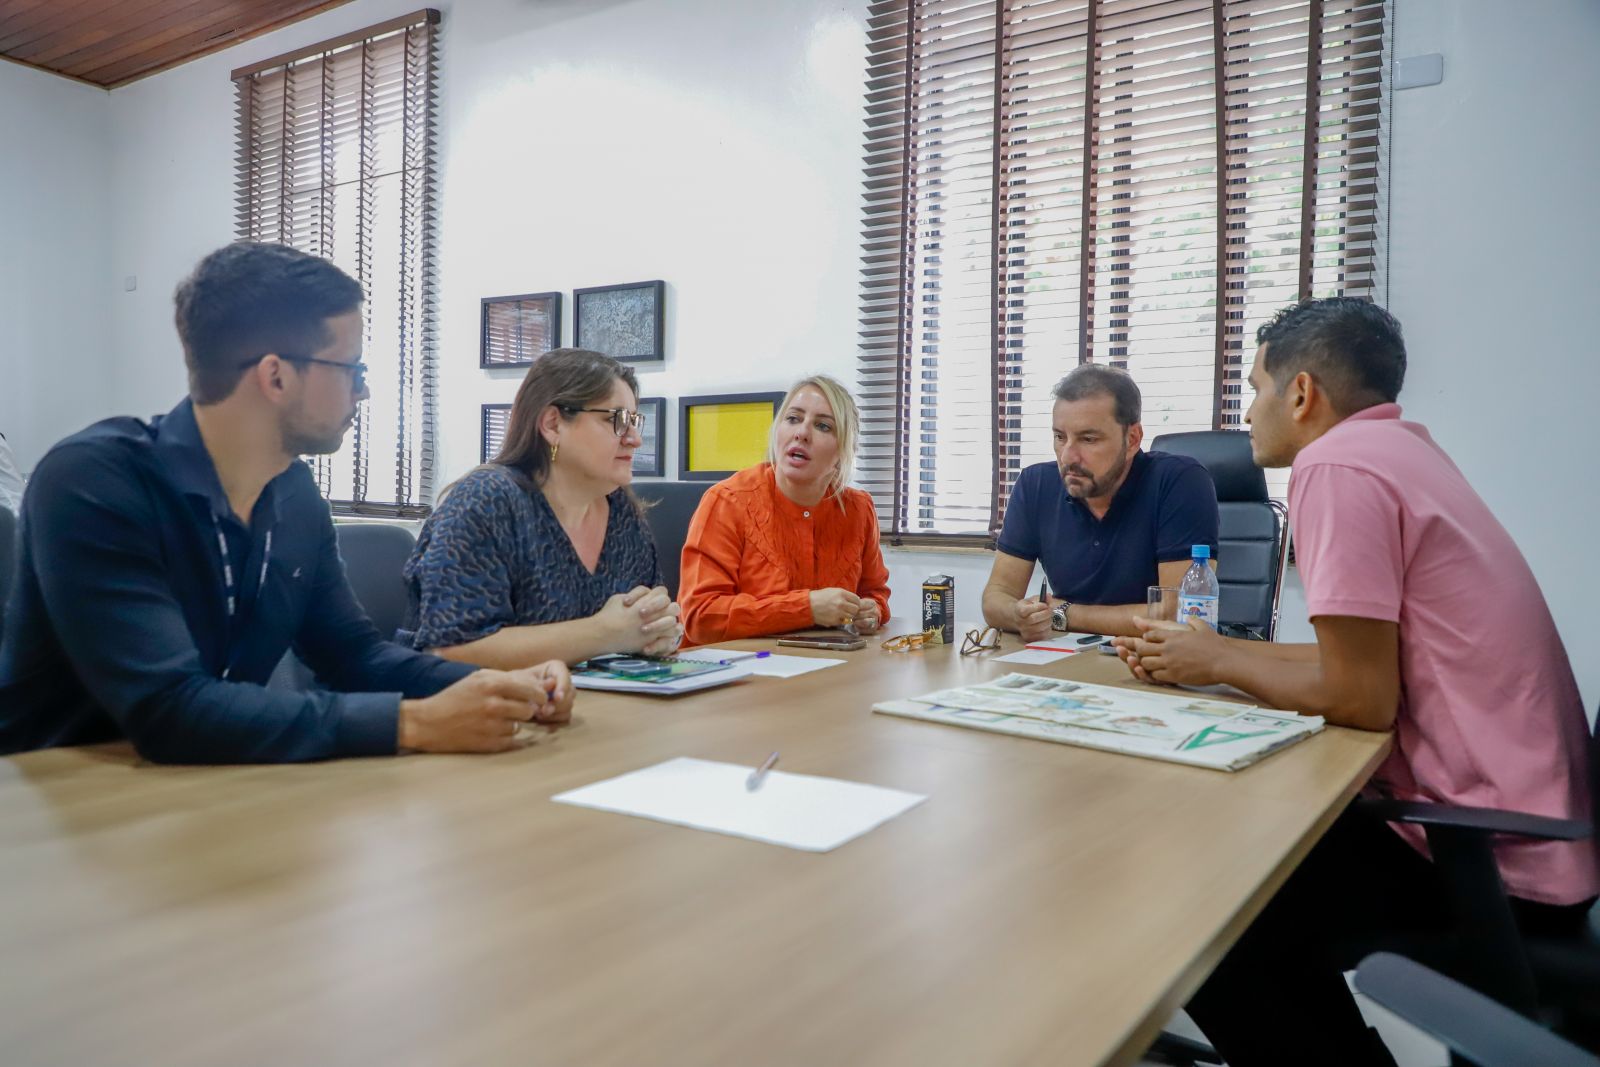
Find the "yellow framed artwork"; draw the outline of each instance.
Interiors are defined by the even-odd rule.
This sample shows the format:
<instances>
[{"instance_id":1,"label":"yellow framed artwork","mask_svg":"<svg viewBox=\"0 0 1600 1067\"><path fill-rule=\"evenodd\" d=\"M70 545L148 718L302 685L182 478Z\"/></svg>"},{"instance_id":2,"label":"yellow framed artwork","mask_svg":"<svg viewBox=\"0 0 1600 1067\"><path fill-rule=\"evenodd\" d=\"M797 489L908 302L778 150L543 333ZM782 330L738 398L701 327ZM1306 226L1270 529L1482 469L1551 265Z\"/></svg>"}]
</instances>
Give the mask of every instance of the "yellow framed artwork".
<instances>
[{"instance_id":1,"label":"yellow framed artwork","mask_svg":"<svg viewBox=\"0 0 1600 1067\"><path fill-rule=\"evenodd\" d=\"M725 478L740 470L765 460L771 426L784 396L782 391L683 397L679 399L679 479L691 481L713 481Z\"/></svg>"}]
</instances>

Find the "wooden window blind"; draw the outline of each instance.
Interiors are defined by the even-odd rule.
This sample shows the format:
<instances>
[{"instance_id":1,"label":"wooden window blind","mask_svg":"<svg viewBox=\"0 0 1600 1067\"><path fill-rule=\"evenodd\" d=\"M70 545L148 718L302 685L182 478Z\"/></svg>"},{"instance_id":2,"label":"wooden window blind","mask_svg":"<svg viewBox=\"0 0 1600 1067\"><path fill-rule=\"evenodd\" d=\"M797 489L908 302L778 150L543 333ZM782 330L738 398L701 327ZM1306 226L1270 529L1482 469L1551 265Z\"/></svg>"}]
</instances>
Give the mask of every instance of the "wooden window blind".
<instances>
[{"instance_id":1,"label":"wooden window blind","mask_svg":"<svg viewBox=\"0 0 1600 1067\"><path fill-rule=\"evenodd\" d=\"M1255 324L1301 295L1382 295L1380 169L1386 21L1385 0L875 0L870 6L859 373L864 426L858 478L871 493L892 540L991 543L1020 468L1050 458L1050 388L1071 366L1092 360L1127 368L1142 388L1146 434L1242 426Z\"/></svg>"},{"instance_id":2,"label":"wooden window blind","mask_svg":"<svg viewBox=\"0 0 1600 1067\"><path fill-rule=\"evenodd\" d=\"M372 398L361 407L340 453L310 459L320 486L338 513L408 517L424 516L432 495L436 382L435 349L435 82L438 11L424 11L233 72L237 96L236 237L280 243L332 260L360 282L366 294L365 352Z\"/></svg>"}]
</instances>

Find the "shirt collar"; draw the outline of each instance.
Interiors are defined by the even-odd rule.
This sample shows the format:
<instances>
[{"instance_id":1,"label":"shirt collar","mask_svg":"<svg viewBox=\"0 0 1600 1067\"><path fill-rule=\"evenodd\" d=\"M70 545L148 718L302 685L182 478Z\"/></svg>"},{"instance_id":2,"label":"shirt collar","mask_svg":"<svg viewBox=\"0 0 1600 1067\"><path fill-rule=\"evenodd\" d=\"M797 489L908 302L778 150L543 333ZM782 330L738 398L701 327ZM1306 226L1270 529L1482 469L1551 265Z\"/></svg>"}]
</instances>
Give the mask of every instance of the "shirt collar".
<instances>
[{"instance_id":1,"label":"shirt collar","mask_svg":"<svg viewBox=\"0 0 1600 1067\"><path fill-rule=\"evenodd\" d=\"M1401 418L1403 411L1398 403L1390 402L1370 406L1348 416L1342 421L1352 421L1397 420Z\"/></svg>"},{"instance_id":2,"label":"shirt collar","mask_svg":"<svg viewBox=\"0 0 1600 1067\"><path fill-rule=\"evenodd\" d=\"M212 458L204 443L194 414L192 398L184 398L168 414L151 419L157 456L173 484L186 495L203 499L218 519L233 515L232 506L221 486ZM281 473L265 486L259 503L267 502L275 521L278 516L278 495L273 488Z\"/></svg>"}]
</instances>

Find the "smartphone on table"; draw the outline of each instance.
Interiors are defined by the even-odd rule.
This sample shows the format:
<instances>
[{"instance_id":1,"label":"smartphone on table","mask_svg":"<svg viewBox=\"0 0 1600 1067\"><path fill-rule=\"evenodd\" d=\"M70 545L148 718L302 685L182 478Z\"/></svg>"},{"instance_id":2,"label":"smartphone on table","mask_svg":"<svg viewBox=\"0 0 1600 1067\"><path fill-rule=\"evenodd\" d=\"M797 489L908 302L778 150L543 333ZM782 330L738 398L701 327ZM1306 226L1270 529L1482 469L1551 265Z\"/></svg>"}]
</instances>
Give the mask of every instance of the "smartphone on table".
<instances>
[{"instance_id":1,"label":"smartphone on table","mask_svg":"<svg viewBox=\"0 0 1600 1067\"><path fill-rule=\"evenodd\" d=\"M867 644L863 638L841 632L833 634L792 634L781 636L776 643L783 646L840 651L860 650Z\"/></svg>"}]
</instances>

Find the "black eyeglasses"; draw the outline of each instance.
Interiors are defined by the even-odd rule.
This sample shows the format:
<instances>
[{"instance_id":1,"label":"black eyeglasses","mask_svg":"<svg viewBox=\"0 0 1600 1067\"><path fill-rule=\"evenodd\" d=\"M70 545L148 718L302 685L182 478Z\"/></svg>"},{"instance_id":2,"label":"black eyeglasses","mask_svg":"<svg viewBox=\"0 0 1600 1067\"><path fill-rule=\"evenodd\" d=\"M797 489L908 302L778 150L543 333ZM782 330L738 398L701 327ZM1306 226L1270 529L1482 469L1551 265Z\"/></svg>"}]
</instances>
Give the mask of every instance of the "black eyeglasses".
<instances>
[{"instance_id":1,"label":"black eyeglasses","mask_svg":"<svg viewBox=\"0 0 1600 1067\"><path fill-rule=\"evenodd\" d=\"M620 439L630 430L640 431L644 420L644 415L640 412L622 408L587 408L564 405L556 405L558 409L570 415L583 412L598 413L608 415L615 435Z\"/></svg>"},{"instance_id":2,"label":"black eyeglasses","mask_svg":"<svg viewBox=\"0 0 1600 1067\"><path fill-rule=\"evenodd\" d=\"M299 364L319 364L337 368L350 373L352 392L359 393L365 390L368 367L364 362L345 362L329 360L313 357L277 353L278 358ZM257 364L270 353L265 353L240 364L240 369L248 368Z\"/></svg>"}]
</instances>

